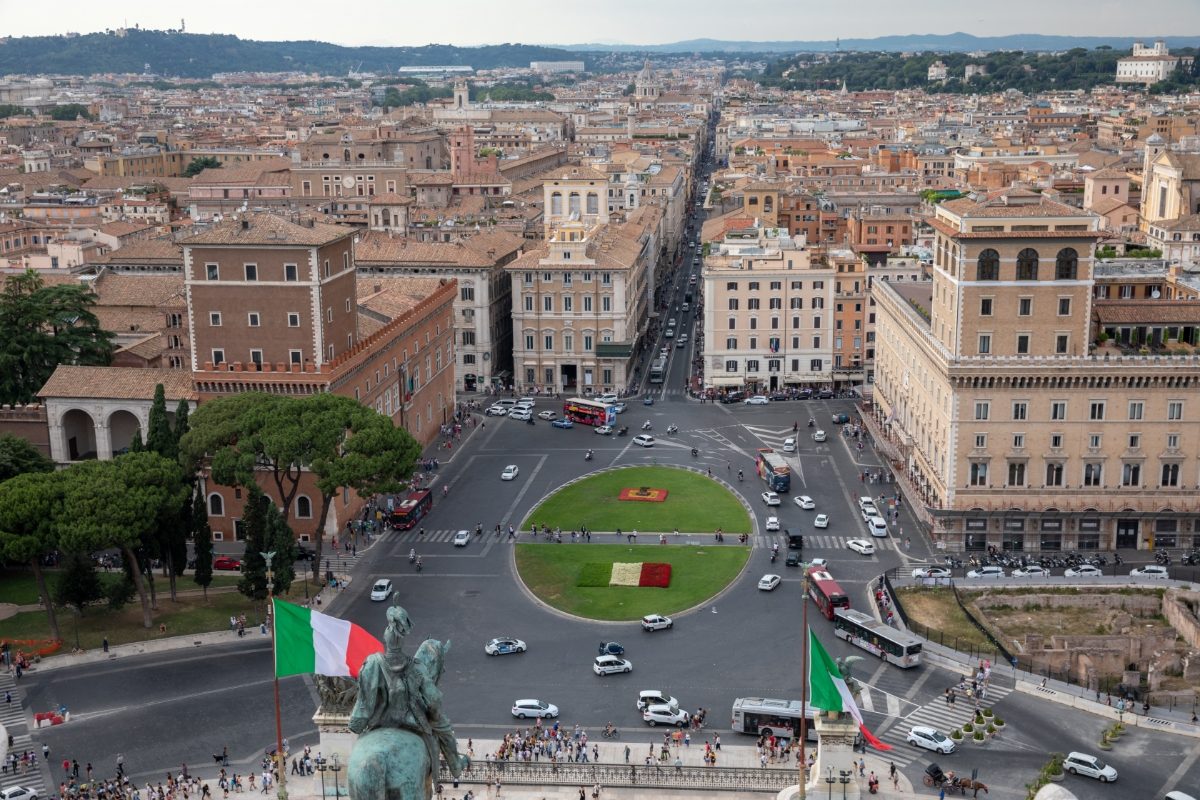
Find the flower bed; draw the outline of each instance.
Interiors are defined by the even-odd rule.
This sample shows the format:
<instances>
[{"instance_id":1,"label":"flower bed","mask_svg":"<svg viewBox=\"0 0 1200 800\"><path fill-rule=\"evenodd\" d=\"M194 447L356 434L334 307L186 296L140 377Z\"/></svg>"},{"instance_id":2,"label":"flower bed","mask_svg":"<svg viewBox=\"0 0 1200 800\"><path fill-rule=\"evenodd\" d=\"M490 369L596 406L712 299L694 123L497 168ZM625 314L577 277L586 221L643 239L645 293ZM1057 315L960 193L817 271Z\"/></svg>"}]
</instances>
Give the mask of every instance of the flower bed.
<instances>
[{"instance_id":1,"label":"flower bed","mask_svg":"<svg viewBox=\"0 0 1200 800\"><path fill-rule=\"evenodd\" d=\"M670 585L672 568L670 563L650 562L619 562L615 563L589 562L582 565L576 585L580 587L601 587L612 586L666 588Z\"/></svg>"},{"instance_id":2,"label":"flower bed","mask_svg":"<svg viewBox=\"0 0 1200 800\"><path fill-rule=\"evenodd\" d=\"M643 566L641 562L635 562L633 563L616 563L612 565L612 570L609 585L616 586L639 586Z\"/></svg>"},{"instance_id":3,"label":"flower bed","mask_svg":"<svg viewBox=\"0 0 1200 800\"><path fill-rule=\"evenodd\" d=\"M618 496L619 500L624 501L653 502L658 503L665 502L669 494L668 490L648 487L633 488L627 487L621 490Z\"/></svg>"},{"instance_id":4,"label":"flower bed","mask_svg":"<svg viewBox=\"0 0 1200 800\"><path fill-rule=\"evenodd\" d=\"M642 564L638 586L645 587L666 588L670 586L672 568L670 563L646 562Z\"/></svg>"}]
</instances>

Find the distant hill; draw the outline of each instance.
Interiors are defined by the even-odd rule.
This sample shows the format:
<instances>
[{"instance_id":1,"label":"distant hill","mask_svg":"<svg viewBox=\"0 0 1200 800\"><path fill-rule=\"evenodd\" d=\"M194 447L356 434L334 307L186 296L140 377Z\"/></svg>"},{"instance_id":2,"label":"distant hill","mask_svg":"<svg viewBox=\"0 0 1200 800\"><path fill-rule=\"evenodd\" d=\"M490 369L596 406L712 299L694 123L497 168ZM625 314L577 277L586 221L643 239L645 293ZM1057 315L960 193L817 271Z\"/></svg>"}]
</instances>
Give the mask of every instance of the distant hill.
<instances>
[{"instance_id":1,"label":"distant hill","mask_svg":"<svg viewBox=\"0 0 1200 800\"><path fill-rule=\"evenodd\" d=\"M236 36L128 29L122 33L97 33L68 37L27 37L0 39L0 73L51 74L141 73L148 63L151 72L172 77L207 78L217 72L294 71L316 72L325 75L343 75L352 70L391 72L402 66L437 65L469 65L478 69L511 66L527 67L530 61L576 59L578 55L559 48L518 44L503 44L469 48L435 44L418 47L345 47L317 41L270 42L240 39Z\"/></svg>"},{"instance_id":2,"label":"distant hill","mask_svg":"<svg viewBox=\"0 0 1200 800\"><path fill-rule=\"evenodd\" d=\"M1200 46L1200 36L1112 36L1100 37L1030 34L984 37L959 32L950 34L906 34L863 39L784 41L738 41L707 39L697 39L657 45L620 45L588 44L564 45L565 49L575 51L684 53L695 52L761 53L776 52L827 52L839 49L843 51L886 51L890 52L927 51L959 52L1013 50L1030 51L1063 51L1078 47L1091 49L1102 46L1128 50L1133 41L1152 41L1160 38L1165 39L1170 47Z\"/></svg>"}]
</instances>

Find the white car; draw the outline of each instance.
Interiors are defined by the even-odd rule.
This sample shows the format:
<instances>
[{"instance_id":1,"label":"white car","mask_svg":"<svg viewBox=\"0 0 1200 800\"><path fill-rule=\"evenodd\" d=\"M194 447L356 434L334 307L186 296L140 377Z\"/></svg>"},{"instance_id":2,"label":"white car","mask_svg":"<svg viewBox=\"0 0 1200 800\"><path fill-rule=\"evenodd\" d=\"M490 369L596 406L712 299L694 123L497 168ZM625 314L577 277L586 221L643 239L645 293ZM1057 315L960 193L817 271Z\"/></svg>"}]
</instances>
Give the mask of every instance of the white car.
<instances>
[{"instance_id":1,"label":"white car","mask_svg":"<svg viewBox=\"0 0 1200 800\"><path fill-rule=\"evenodd\" d=\"M517 465L507 465L501 473L501 480L508 481L514 480L519 475L519 469Z\"/></svg>"},{"instance_id":2,"label":"white car","mask_svg":"<svg viewBox=\"0 0 1200 800\"><path fill-rule=\"evenodd\" d=\"M632 441L635 444L642 447L650 447L654 446L655 442L654 438L649 435L643 434L634 437Z\"/></svg>"},{"instance_id":3,"label":"white car","mask_svg":"<svg viewBox=\"0 0 1200 800\"><path fill-rule=\"evenodd\" d=\"M1030 565L1022 568L1014 569L1011 574L1011 577L1051 577L1050 571L1038 565Z\"/></svg>"},{"instance_id":4,"label":"white car","mask_svg":"<svg viewBox=\"0 0 1200 800\"><path fill-rule=\"evenodd\" d=\"M18 786L14 786L0 791L0 799L5 800L36 800L37 796L35 791L28 788Z\"/></svg>"},{"instance_id":5,"label":"white car","mask_svg":"<svg viewBox=\"0 0 1200 800\"><path fill-rule=\"evenodd\" d=\"M846 542L847 548L864 555L873 555L875 552L875 546L869 541L860 539L851 539Z\"/></svg>"},{"instance_id":6,"label":"white car","mask_svg":"<svg viewBox=\"0 0 1200 800\"><path fill-rule=\"evenodd\" d=\"M543 420L550 421L554 420L556 418L556 414L554 411L547 410L537 413L538 418Z\"/></svg>"},{"instance_id":7,"label":"white car","mask_svg":"<svg viewBox=\"0 0 1200 800\"><path fill-rule=\"evenodd\" d=\"M1110 765L1106 764L1096 757L1078 752L1071 752L1064 760L1063 767L1069 774L1078 774L1095 778L1101 782L1112 782L1117 780L1118 772Z\"/></svg>"},{"instance_id":8,"label":"white car","mask_svg":"<svg viewBox=\"0 0 1200 800\"><path fill-rule=\"evenodd\" d=\"M829 522L828 514L817 514L813 522L813 528L824 529L828 528Z\"/></svg>"},{"instance_id":9,"label":"white car","mask_svg":"<svg viewBox=\"0 0 1200 800\"><path fill-rule=\"evenodd\" d=\"M780 523L778 517L774 516L769 516L766 521L765 528L768 531L780 531Z\"/></svg>"},{"instance_id":10,"label":"white car","mask_svg":"<svg viewBox=\"0 0 1200 800\"><path fill-rule=\"evenodd\" d=\"M496 656L513 653L522 653L526 651L527 647L524 641L510 637L500 637L490 640L485 646L485 653L492 656Z\"/></svg>"},{"instance_id":11,"label":"white car","mask_svg":"<svg viewBox=\"0 0 1200 800\"><path fill-rule=\"evenodd\" d=\"M523 699L515 701L512 707L512 715L520 720L529 717L540 718L555 718L559 716L558 706L535 699Z\"/></svg>"},{"instance_id":12,"label":"white car","mask_svg":"<svg viewBox=\"0 0 1200 800\"><path fill-rule=\"evenodd\" d=\"M493 405L488 407L485 413L488 416L507 416L510 410L507 406Z\"/></svg>"},{"instance_id":13,"label":"white car","mask_svg":"<svg viewBox=\"0 0 1200 800\"><path fill-rule=\"evenodd\" d=\"M869 533L874 537L881 538L886 538L888 534L887 522L881 517L875 516L869 518L865 523Z\"/></svg>"},{"instance_id":14,"label":"white car","mask_svg":"<svg viewBox=\"0 0 1200 800\"><path fill-rule=\"evenodd\" d=\"M811 510L815 509L815 503L811 497L804 495L793 497L794 504L804 510Z\"/></svg>"},{"instance_id":15,"label":"white car","mask_svg":"<svg viewBox=\"0 0 1200 800\"><path fill-rule=\"evenodd\" d=\"M858 505L864 520L872 516L879 516L879 514L873 499L869 497L864 497L858 499Z\"/></svg>"},{"instance_id":16,"label":"white car","mask_svg":"<svg viewBox=\"0 0 1200 800\"><path fill-rule=\"evenodd\" d=\"M392 582L388 579L380 579L373 584L370 596L371 601L385 601L392 595L394 590Z\"/></svg>"},{"instance_id":17,"label":"white car","mask_svg":"<svg viewBox=\"0 0 1200 800\"><path fill-rule=\"evenodd\" d=\"M627 673L632 671L632 664L629 660L613 655L602 655L595 658L593 664L593 670L595 674L602 676L617 673Z\"/></svg>"},{"instance_id":18,"label":"white car","mask_svg":"<svg viewBox=\"0 0 1200 800\"><path fill-rule=\"evenodd\" d=\"M605 393L597 397L597 402L604 404L609 404L617 402L619 398L616 394L610 393Z\"/></svg>"},{"instance_id":19,"label":"white car","mask_svg":"<svg viewBox=\"0 0 1200 800\"><path fill-rule=\"evenodd\" d=\"M810 569L817 568L824 570L828 567L829 563L825 558L816 557L809 560L806 564Z\"/></svg>"},{"instance_id":20,"label":"white car","mask_svg":"<svg viewBox=\"0 0 1200 800\"><path fill-rule=\"evenodd\" d=\"M1064 577L1102 577L1103 573L1098 567L1090 564L1084 564L1077 567L1067 569L1064 573Z\"/></svg>"},{"instance_id":21,"label":"white car","mask_svg":"<svg viewBox=\"0 0 1200 800\"><path fill-rule=\"evenodd\" d=\"M517 407L508 414L509 419L520 421L528 421L532 419L533 415L530 409L521 407Z\"/></svg>"},{"instance_id":22,"label":"white car","mask_svg":"<svg viewBox=\"0 0 1200 800\"><path fill-rule=\"evenodd\" d=\"M688 724L689 718L689 713L675 706L662 704L664 705L652 705L643 710L643 720L651 727L661 724L682 727Z\"/></svg>"},{"instance_id":23,"label":"white car","mask_svg":"<svg viewBox=\"0 0 1200 800\"><path fill-rule=\"evenodd\" d=\"M816 430L812 435L812 440L815 442L825 442L827 438L826 432L822 430Z\"/></svg>"},{"instance_id":24,"label":"white car","mask_svg":"<svg viewBox=\"0 0 1200 800\"><path fill-rule=\"evenodd\" d=\"M644 630L649 632L658 630L671 629L673 626L673 621L668 617L656 614L651 614L643 617L641 621L641 625Z\"/></svg>"},{"instance_id":25,"label":"white car","mask_svg":"<svg viewBox=\"0 0 1200 800\"><path fill-rule=\"evenodd\" d=\"M611 426L606 425L602 425L594 428L594 433L600 435L608 435L612 434L613 430Z\"/></svg>"},{"instance_id":26,"label":"white car","mask_svg":"<svg viewBox=\"0 0 1200 800\"><path fill-rule=\"evenodd\" d=\"M763 395L756 395L747 398L742 402L747 405L765 405L769 403L769 399Z\"/></svg>"},{"instance_id":27,"label":"white car","mask_svg":"<svg viewBox=\"0 0 1200 800\"><path fill-rule=\"evenodd\" d=\"M953 753L956 749L954 742L932 727L922 726L913 726L907 737L907 743L943 754Z\"/></svg>"},{"instance_id":28,"label":"white car","mask_svg":"<svg viewBox=\"0 0 1200 800\"><path fill-rule=\"evenodd\" d=\"M935 567L920 567L913 570L911 574L913 578L936 578L940 579L953 577L950 568L933 566Z\"/></svg>"},{"instance_id":29,"label":"white car","mask_svg":"<svg viewBox=\"0 0 1200 800\"><path fill-rule=\"evenodd\" d=\"M780 499L777 493L772 491L764 491L761 495L762 499L767 506L780 506Z\"/></svg>"},{"instance_id":30,"label":"white car","mask_svg":"<svg viewBox=\"0 0 1200 800\"><path fill-rule=\"evenodd\" d=\"M1167 567L1159 565L1147 565L1140 568L1135 568L1129 572L1130 577L1138 577L1154 579L1169 579Z\"/></svg>"},{"instance_id":31,"label":"white car","mask_svg":"<svg viewBox=\"0 0 1200 800\"><path fill-rule=\"evenodd\" d=\"M767 574L762 577L758 583L758 589L764 591L772 591L780 585L781 581L781 576L774 574Z\"/></svg>"},{"instance_id":32,"label":"white car","mask_svg":"<svg viewBox=\"0 0 1200 800\"><path fill-rule=\"evenodd\" d=\"M981 579L985 578L992 579L1001 579L1007 577L1002 567L998 566L983 566L977 569L969 571L966 576L968 578Z\"/></svg>"},{"instance_id":33,"label":"white car","mask_svg":"<svg viewBox=\"0 0 1200 800\"><path fill-rule=\"evenodd\" d=\"M664 693L659 690L644 690L639 693L639 697L635 707L639 712L644 711L650 706L659 705L671 706L677 708L679 707L677 699Z\"/></svg>"},{"instance_id":34,"label":"white car","mask_svg":"<svg viewBox=\"0 0 1200 800\"><path fill-rule=\"evenodd\" d=\"M453 539L453 545L456 547L464 547L468 545L471 539L471 533L467 530L458 530Z\"/></svg>"}]
</instances>

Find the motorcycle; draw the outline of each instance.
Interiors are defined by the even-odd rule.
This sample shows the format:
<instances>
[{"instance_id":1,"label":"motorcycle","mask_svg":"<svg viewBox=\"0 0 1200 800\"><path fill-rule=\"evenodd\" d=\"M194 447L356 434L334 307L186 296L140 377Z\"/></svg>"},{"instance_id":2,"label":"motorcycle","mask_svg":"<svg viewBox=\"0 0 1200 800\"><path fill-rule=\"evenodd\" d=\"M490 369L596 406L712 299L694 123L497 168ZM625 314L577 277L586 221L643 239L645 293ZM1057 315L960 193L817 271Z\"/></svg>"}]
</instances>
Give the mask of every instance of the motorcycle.
<instances>
[{"instance_id":1,"label":"motorcycle","mask_svg":"<svg viewBox=\"0 0 1200 800\"><path fill-rule=\"evenodd\" d=\"M593 456L593 452L592 450L588 450L585 454L585 461L589 461L592 460Z\"/></svg>"},{"instance_id":2,"label":"motorcycle","mask_svg":"<svg viewBox=\"0 0 1200 800\"><path fill-rule=\"evenodd\" d=\"M772 551L770 558L770 562L773 563L776 561L777 557L777 551Z\"/></svg>"},{"instance_id":3,"label":"motorcycle","mask_svg":"<svg viewBox=\"0 0 1200 800\"><path fill-rule=\"evenodd\" d=\"M624 426L619 428L617 432L617 436L625 436L628 431L628 426Z\"/></svg>"},{"instance_id":4,"label":"motorcycle","mask_svg":"<svg viewBox=\"0 0 1200 800\"><path fill-rule=\"evenodd\" d=\"M668 427L667 432L669 434L674 434L678 432L678 427L673 424Z\"/></svg>"},{"instance_id":5,"label":"motorcycle","mask_svg":"<svg viewBox=\"0 0 1200 800\"><path fill-rule=\"evenodd\" d=\"M691 450L691 454L694 458L698 456L698 452L699 452L697 448L692 448Z\"/></svg>"},{"instance_id":6,"label":"motorcycle","mask_svg":"<svg viewBox=\"0 0 1200 800\"><path fill-rule=\"evenodd\" d=\"M812 417L808 422L807 427L811 428L815 426L815 421Z\"/></svg>"},{"instance_id":7,"label":"motorcycle","mask_svg":"<svg viewBox=\"0 0 1200 800\"><path fill-rule=\"evenodd\" d=\"M411 550L409 556L409 563L412 564L416 562L417 558L416 553L415 555L415 550Z\"/></svg>"},{"instance_id":8,"label":"motorcycle","mask_svg":"<svg viewBox=\"0 0 1200 800\"><path fill-rule=\"evenodd\" d=\"M641 430L652 430L652 424L649 420L645 421L641 427Z\"/></svg>"},{"instance_id":9,"label":"motorcycle","mask_svg":"<svg viewBox=\"0 0 1200 800\"><path fill-rule=\"evenodd\" d=\"M417 572L421 572L423 568L423 564L422 559L418 558L415 565Z\"/></svg>"}]
</instances>

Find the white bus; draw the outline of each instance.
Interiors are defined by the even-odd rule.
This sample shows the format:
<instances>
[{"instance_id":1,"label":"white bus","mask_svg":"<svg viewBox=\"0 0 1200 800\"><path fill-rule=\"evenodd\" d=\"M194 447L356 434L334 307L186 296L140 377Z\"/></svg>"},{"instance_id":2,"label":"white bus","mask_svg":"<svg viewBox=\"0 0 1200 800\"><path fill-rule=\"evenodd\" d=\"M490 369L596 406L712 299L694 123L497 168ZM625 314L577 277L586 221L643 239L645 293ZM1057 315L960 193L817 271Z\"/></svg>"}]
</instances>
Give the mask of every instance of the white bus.
<instances>
[{"instance_id":1,"label":"white bus","mask_svg":"<svg viewBox=\"0 0 1200 800\"><path fill-rule=\"evenodd\" d=\"M781 738L793 739L799 735L802 716L808 717L805 727L807 741L817 739L814 722L815 714L813 707L806 708L806 714L802 714L800 701L754 697L735 699L732 709L732 731L756 736L765 735L774 735Z\"/></svg>"},{"instance_id":2,"label":"white bus","mask_svg":"<svg viewBox=\"0 0 1200 800\"><path fill-rule=\"evenodd\" d=\"M846 608L837 608L833 617L835 635L902 668L909 668L919 665L922 646L921 640L911 634L898 630L859 611Z\"/></svg>"},{"instance_id":3,"label":"white bus","mask_svg":"<svg viewBox=\"0 0 1200 800\"><path fill-rule=\"evenodd\" d=\"M652 363L649 375L649 382L652 384L663 384L667 367L667 358L663 357L658 357Z\"/></svg>"}]
</instances>

